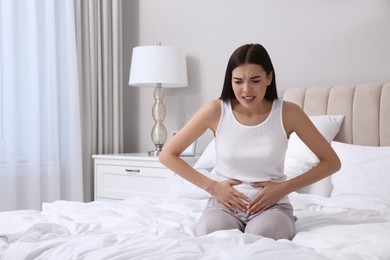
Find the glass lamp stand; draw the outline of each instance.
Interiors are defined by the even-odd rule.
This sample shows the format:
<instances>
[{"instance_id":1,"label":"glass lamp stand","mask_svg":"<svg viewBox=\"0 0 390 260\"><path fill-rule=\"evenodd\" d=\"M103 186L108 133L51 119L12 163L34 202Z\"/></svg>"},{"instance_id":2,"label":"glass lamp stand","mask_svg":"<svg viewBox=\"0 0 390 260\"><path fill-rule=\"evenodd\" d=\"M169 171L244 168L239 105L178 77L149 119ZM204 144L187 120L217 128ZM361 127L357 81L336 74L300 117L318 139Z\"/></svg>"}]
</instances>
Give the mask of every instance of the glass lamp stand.
<instances>
[{"instance_id":1,"label":"glass lamp stand","mask_svg":"<svg viewBox=\"0 0 390 260\"><path fill-rule=\"evenodd\" d=\"M151 137L156 149L148 152L149 156L158 156L162 150L162 148L165 143L167 139L167 131L163 123L166 115L166 110L165 106L163 102L164 96L164 90L159 82L157 83L154 92L154 96L155 102L152 109L152 114L155 124L151 132Z\"/></svg>"}]
</instances>

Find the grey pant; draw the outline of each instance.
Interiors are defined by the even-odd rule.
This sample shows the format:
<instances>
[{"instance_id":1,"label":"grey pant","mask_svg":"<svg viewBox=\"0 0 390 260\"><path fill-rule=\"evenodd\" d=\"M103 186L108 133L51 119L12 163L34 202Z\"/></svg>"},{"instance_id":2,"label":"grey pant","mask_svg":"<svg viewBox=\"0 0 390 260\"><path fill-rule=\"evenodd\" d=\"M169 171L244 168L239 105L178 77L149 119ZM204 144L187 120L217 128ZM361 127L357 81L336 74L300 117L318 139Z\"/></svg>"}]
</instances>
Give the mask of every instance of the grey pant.
<instances>
[{"instance_id":1,"label":"grey pant","mask_svg":"<svg viewBox=\"0 0 390 260\"><path fill-rule=\"evenodd\" d=\"M277 204L265 211L249 216L244 212L239 211L236 213L232 212L222 204L218 202L216 198L210 198L204 211L195 228L195 234L198 236L206 235L215 231L220 230L238 229L243 232L255 234L277 240L278 239L292 239L295 234L295 225L296 217L294 217L292 207L290 203Z\"/></svg>"}]
</instances>

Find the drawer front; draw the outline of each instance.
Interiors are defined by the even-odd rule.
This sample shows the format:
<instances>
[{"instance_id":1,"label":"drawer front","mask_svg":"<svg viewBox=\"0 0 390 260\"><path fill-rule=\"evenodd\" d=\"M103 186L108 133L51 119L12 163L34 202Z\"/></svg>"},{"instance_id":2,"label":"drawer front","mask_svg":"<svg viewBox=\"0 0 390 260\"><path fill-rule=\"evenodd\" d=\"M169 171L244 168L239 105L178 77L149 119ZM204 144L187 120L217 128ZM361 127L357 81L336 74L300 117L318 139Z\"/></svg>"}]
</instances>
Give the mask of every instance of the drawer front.
<instances>
[{"instance_id":1,"label":"drawer front","mask_svg":"<svg viewBox=\"0 0 390 260\"><path fill-rule=\"evenodd\" d=\"M95 185L97 199L101 198L114 199L126 199L135 195L151 195L160 196L168 194L171 183L174 173L167 169L160 168L128 166L102 165L96 165L96 187Z\"/></svg>"}]
</instances>

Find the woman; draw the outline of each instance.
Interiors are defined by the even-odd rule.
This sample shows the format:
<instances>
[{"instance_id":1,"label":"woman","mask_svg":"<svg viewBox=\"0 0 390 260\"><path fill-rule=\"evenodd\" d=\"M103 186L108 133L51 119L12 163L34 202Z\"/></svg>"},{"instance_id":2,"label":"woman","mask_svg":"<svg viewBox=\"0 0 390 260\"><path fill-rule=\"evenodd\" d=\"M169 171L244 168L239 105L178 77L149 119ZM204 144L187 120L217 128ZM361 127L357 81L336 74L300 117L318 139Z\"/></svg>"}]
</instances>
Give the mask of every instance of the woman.
<instances>
[{"instance_id":1,"label":"woman","mask_svg":"<svg viewBox=\"0 0 390 260\"><path fill-rule=\"evenodd\" d=\"M211 197L196 227L195 234L201 236L218 230L235 229L275 239L292 239L295 234L295 217L287 196L291 192L313 183L336 172L340 167L340 160L329 144L314 126L306 114L296 104L278 99L275 80L275 72L270 58L264 47L259 44L247 44L238 48L231 56L228 63L221 97L205 104L198 111L164 148L159 158L163 164L182 177L210 193ZM182 160L179 155L209 128L215 135L217 164L215 170L218 180L213 180L201 174ZM283 172L285 154L289 137L294 131L319 159L319 164L298 177L287 180Z\"/></svg>"}]
</instances>

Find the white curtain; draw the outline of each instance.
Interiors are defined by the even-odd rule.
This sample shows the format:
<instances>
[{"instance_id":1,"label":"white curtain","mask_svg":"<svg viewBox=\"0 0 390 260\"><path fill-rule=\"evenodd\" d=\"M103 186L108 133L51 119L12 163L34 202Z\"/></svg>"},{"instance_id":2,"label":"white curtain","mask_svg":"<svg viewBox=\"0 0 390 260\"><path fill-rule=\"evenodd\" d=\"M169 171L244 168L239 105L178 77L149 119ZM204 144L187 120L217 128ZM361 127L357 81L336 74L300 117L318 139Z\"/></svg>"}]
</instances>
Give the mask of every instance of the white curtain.
<instances>
[{"instance_id":1,"label":"white curtain","mask_svg":"<svg viewBox=\"0 0 390 260\"><path fill-rule=\"evenodd\" d=\"M83 201L82 153L81 140L79 86L77 64L74 1L32 0L0 0L0 7L0 196L0 210L29 209L40 209L42 202L62 199Z\"/></svg>"}]
</instances>

